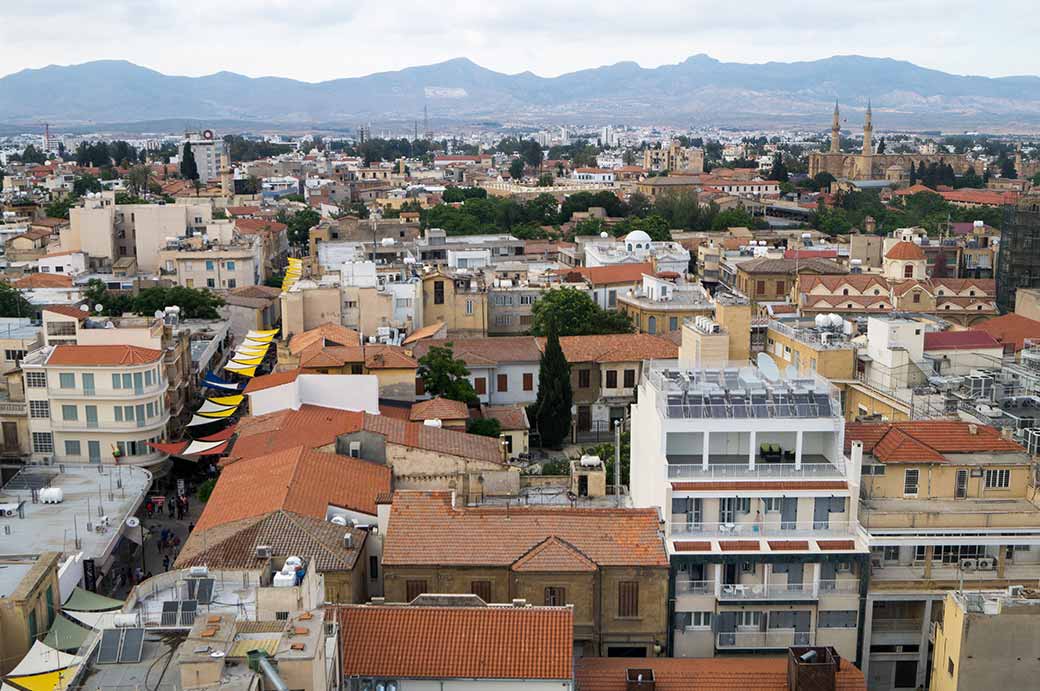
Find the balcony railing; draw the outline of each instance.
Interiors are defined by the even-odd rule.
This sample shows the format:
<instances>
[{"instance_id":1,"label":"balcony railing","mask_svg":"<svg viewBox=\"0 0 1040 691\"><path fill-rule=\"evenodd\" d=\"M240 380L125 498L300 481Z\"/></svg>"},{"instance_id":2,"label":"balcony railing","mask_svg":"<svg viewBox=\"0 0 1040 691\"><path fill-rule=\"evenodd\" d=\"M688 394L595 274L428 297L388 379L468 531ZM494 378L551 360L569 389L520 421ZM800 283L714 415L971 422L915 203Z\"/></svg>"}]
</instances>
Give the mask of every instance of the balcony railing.
<instances>
[{"instance_id":1,"label":"balcony railing","mask_svg":"<svg viewBox=\"0 0 1040 691\"><path fill-rule=\"evenodd\" d=\"M817 582L791 583L723 584L713 580L676 580L676 595L711 595L725 601L768 600L766 599L817 599L822 595L846 594L851 595L859 594L859 581L848 579L841 580L830 579Z\"/></svg>"},{"instance_id":2,"label":"balcony railing","mask_svg":"<svg viewBox=\"0 0 1040 691\"><path fill-rule=\"evenodd\" d=\"M847 521L830 521L824 522L773 523L767 524L759 522L745 523L671 522L671 536L693 536L707 538L732 539L748 538L753 539L769 537L779 539L795 537L844 537L853 535L852 525Z\"/></svg>"},{"instance_id":3,"label":"balcony railing","mask_svg":"<svg viewBox=\"0 0 1040 691\"><path fill-rule=\"evenodd\" d=\"M676 593L683 595L715 595L716 589L716 582L712 580L676 580Z\"/></svg>"},{"instance_id":4,"label":"balcony railing","mask_svg":"<svg viewBox=\"0 0 1040 691\"><path fill-rule=\"evenodd\" d=\"M878 618L875 617L872 621L872 630L884 632L920 632L924 622L920 619Z\"/></svg>"},{"instance_id":5,"label":"balcony railing","mask_svg":"<svg viewBox=\"0 0 1040 691\"><path fill-rule=\"evenodd\" d=\"M668 480L755 479L797 479L809 477L817 479L845 479L842 469L832 463L804 463L798 468L792 463L772 463L756 462L754 468L749 468L747 464L728 463L724 464L709 464L707 468L700 464L668 464Z\"/></svg>"},{"instance_id":6,"label":"balcony railing","mask_svg":"<svg viewBox=\"0 0 1040 691\"><path fill-rule=\"evenodd\" d=\"M782 649L797 646L813 645L815 637L815 632L798 632L790 630L779 629L762 632L744 632L718 633L716 639L717 649Z\"/></svg>"},{"instance_id":7,"label":"balcony railing","mask_svg":"<svg viewBox=\"0 0 1040 691\"><path fill-rule=\"evenodd\" d=\"M26 416L26 403L23 401L19 402L5 401L0 403L0 415L11 416Z\"/></svg>"}]
</instances>

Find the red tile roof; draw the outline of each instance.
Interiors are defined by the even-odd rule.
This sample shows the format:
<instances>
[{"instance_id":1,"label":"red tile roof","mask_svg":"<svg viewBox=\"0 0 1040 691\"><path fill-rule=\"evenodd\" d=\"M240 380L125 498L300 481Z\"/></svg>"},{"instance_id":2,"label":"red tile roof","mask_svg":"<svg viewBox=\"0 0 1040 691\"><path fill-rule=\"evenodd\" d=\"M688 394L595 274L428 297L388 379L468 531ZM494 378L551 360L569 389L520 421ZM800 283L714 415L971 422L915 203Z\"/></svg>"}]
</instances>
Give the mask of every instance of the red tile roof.
<instances>
[{"instance_id":1,"label":"red tile roof","mask_svg":"<svg viewBox=\"0 0 1040 691\"><path fill-rule=\"evenodd\" d=\"M917 421L878 423L847 423L845 435L846 452L850 451L852 440L863 441L865 454L873 454L875 458L883 463L940 463L948 461L947 454L971 453L1025 453L1024 449L1019 445L1000 436L1000 431L992 427L960 421L938 420L921 420Z\"/></svg>"},{"instance_id":2,"label":"red tile roof","mask_svg":"<svg viewBox=\"0 0 1040 691\"><path fill-rule=\"evenodd\" d=\"M402 345L407 345L425 339L429 338L437 334L445 326L445 322L436 322L415 330L411 333L402 341Z\"/></svg>"},{"instance_id":3,"label":"red tile roof","mask_svg":"<svg viewBox=\"0 0 1040 691\"><path fill-rule=\"evenodd\" d=\"M465 403L441 397L437 397L429 400L418 402L412 405L409 419L414 422L435 419L446 420L469 419L469 409Z\"/></svg>"},{"instance_id":4,"label":"red tile roof","mask_svg":"<svg viewBox=\"0 0 1040 691\"><path fill-rule=\"evenodd\" d=\"M371 606L344 606L337 611L343 637L343 674L348 677L376 677L406 679L506 679L510 680L541 679L571 680L572 676L573 652L573 610L568 607L471 607Z\"/></svg>"},{"instance_id":5,"label":"red tile roof","mask_svg":"<svg viewBox=\"0 0 1040 691\"><path fill-rule=\"evenodd\" d=\"M379 344L365 344L364 349L364 359L365 367L370 370L379 369L414 369L418 368L418 362L403 348L398 346Z\"/></svg>"},{"instance_id":6,"label":"red tile roof","mask_svg":"<svg viewBox=\"0 0 1040 691\"><path fill-rule=\"evenodd\" d=\"M383 560L386 565L513 565L549 538L555 537L577 550L591 562L603 566L628 566L667 567L668 560L659 531L657 512L652 509L611 509L556 507L474 507L452 506L451 494L446 492L397 491L394 497L384 544ZM560 552L554 545L553 554L558 556Z\"/></svg>"},{"instance_id":7,"label":"red tile roof","mask_svg":"<svg viewBox=\"0 0 1040 691\"><path fill-rule=\"evenodd\" d=\"M524 407L516 406L486 406L481 409L485 417L498 420L500 424L500 429L504 431L515 430L530 430L530 424Z\"/></svg>"},{"instance_id":8,"label":"red tile roof","mask_svg":"<svg viewBox=\"0 0 1040 691\"><path fill-rule=\"evenodd\" d=\"M566 541L553 536L548 538L533 548L525 555L512 564L511 570L518 572L543 573L574 572L594 572L597 568L596 564L575 547Z\"/></svg>"},{"instance_id":9,"label":"red tile roof","mask_svg":"<svg viewBox=\"0 0 1040 691\"><path fill-rule=\"evenodd\" d=\"M247 518L281 510L323 519L330 505L370 515L376 515L376 495L390 490L392 473L389 466L337 454L319 452L300 446L266 455L241 460L224 468L197 524L197 529L206 529Z\"/></svg>"},{"instance_id":10,"label":"red tile roof","mask_svg":"<svg viewBox=\"0 0 1040 691\"><path fill-rule=\"evenodd\" d=\"M626 691L626 670L631 669L653 669L656 691L795 691L788 686L787 656L771 656L696 658L616 658L580 657L575 660L575 676L577 687L582 691ZM867 687L863 673L846 659L842 659L836 679L835 691L866 691Z\"/></svg>"},{"instance_id":11,"label":"red tile roof","mask_svg":"<svg viewBox=\"0 0 1040 691\"><path fill-rule=\"evenodd\" d=\"M47 365L82 366L95 366L142 365L157 362L162 358L162 351L135 346L125 345L56 345L47 361Z\"/></svg>"},{"instance_id":12,"label":"red tile roof","mask_svg":"<svg viewBox=\"0 0 1040 691\"><path fill-rule=\"evenodd\" d=\"M244 218L235 218L234 223L236 228L239 233L248 235L261 234L276 235L287 231L287 225L279 222L264 219Z\"/></svg>"},{"instance_id":13,"label":"red tile roof","mask_svg":"<svg viewBox=\"0 0 1040 691\"><path fill-rule=\"evenodd\" d=\"M885 258L895 260L925 260L926 256L921 247L914 243L906 241L900 241L893 245L885 255Z\"/></svg>"},{"instance_id":14,"label":"red tile roof","mask_svg":"<svg viewBox=\"0 0 1040 691\"><path fill-rule=\"evenodd\" d=\"M924 336L924 350L930 350L992 349L1001 347L999 342L987 332L978 330L967 330L963 331L928 332Z\"/></svg>"},{"instance_id":15,"label":"red tile roof","mask_svg":"<svg viewBox=\"0 0 1040 691\"><path fill-rule=\"evenodd\" d=\"M594 285L632 284L641 283L643 274L653 274L653 265L649 263L639 263L635 264L618 264L609 266L591 267L575 267L556 271L558 275L578 274L587 280L590 284Z\"/></svg>"},{"instance_id":16,"label":"red tile roof","mask_svg":"<svg viewBox=\"0 0 1040 691\"><path fill-rule=\"evenodd\" d=\"M329 322L307 331L292 335L289 344L290 353L296 355L306 348L315 344L326 345L353 346L360 346L361 338L358 332L335 323Z\"/></svg>"},{"instance_id":17,"label":"red tile roof","mask_svg":"<svg viewBox=\"0 0 1040 691\"><path fill-rule=\"evenodd\" d=\"M490 366L498 363L519 362L537 363L540 359L541 353L533 336L507 336L482 338L437 340L424 340L414 345L414 356L419 359L434 347L451 347L454 357L463 360L469 367Z\"/></svg>"},{"instance_id":18,"label":"red tile roof","mask_svg":"<svg viewBox=\"0 0 1040 691\"><path fill-rule=\"evenodd\" d=\"M68 317L74 318L80 321L86 320L89 316L89 312L84 311L79 309L79 307L68 305L49 305L44 307L42 311L46 312L50 312Z\"/></svg>"},{"instance_id":19,"label":"red tile roof","mask_svg":"<svg viewBox=\"0 0 1040 691\"><path fill-rule=\"evenodd\" d=\"M301 373L300 369L295 369L282 372L276 372L251 379L245 388L244 393L248 394L294 382Z\"/></svg>"},{"instance_id":20,"label":"red tile roof","mask_svg":"<svg viewBox=\"0 0 1040 691\"><path fill-rule=\"evenodd\" d=\"M1040 339L1040 322L1014 313L1010 313L1002 316L987 320L975 326L976 329L986 332L1003 344L1013 345L1015 352L1023 349L1025 339Z\"/></svg>"},{"instance_id":21,"label":"red tile roof","mask_svg":"<svg viewBox=\"0 0 1040 691\"><path fill-rule=\"evenodd\" d=\"M62 274L38 273L33 273L16 281L12 284L17 288L22 289L49 288L71 288L73 283L72 277Z\"/></svg>"},{"instance_id":22,"label":"red tile roof","mask_svg":"<svg viewBox=\"0 0 1040 691\"><path fill-rule=\"evenodd\" d=\"M678 346L673 342L659 336L641 333L631 334L569 336L560 337L560 345L569 363L592 362L604 363L611 362L624 362L641 361L649 359L678 359ZM544 349L546 339L538 337L537 341L539 349Z\"/></svg>"}]
</instances>

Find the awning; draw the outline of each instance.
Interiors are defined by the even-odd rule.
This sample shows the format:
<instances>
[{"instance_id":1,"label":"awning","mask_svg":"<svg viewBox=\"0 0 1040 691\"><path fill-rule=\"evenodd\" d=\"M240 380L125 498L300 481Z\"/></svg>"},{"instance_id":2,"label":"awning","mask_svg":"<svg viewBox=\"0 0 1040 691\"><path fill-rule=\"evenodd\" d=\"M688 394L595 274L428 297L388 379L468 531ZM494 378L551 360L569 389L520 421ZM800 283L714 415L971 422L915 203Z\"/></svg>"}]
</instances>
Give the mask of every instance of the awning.
<instances>
[{"instance_id":1,"label":"awning","mask_svg":"<svg viewBox=\"0 0 1040 691\"><path fill-rule=\"evenodd\" d=\"M63 613L73 619L93 629L115 628L115 617L122 613L120 611L100 612L86 612L64 611Z\"/></svg>"},{"instance_id":2,"label":"awning","mask_svg":"<svg viewBox=\"0 0 1040 691\"><path fill-rule=\"evenodd\" d=\"M237 406L244 400L244 395L229 395L231 396L211 397L206 400L220 405Z\"/></svg>"},{"instance_id":3,"label":"awning","mask_svg":"<svg viewBox=\"0 0 1040 691\"><path fill-rule=\"evenodd\" d=\"M233 411L238 407L237 403L229 405L217 403L207 399L195 412L201 414L221 413L227 411Z\"/></svg>"},{"instance_id":4,"label":"awning","mask_svg":"<svg viewBox=\"0 0 1040 691\"><path fill-rule=\"evenodd\" d=\"M246 333L246 338L257 338L261 339L265 337L271 338L279 333L279 329L272 329L268 330L252 330Z\"/></svg>"},{"instance_id":5,"label":"awning","mask_svg":"<svg viewBox=\"0 0 1040 691\"><path fill-rule=\"evenodd\" d=\"M252 357L232 359L230 362L235 364L256 366L262 363L264 358L262 355L258 357Z\"/></svg>"},{"instance_id":6,"label":"awning","mask_svg":"<svg viewBox=\"0 0 1040 691\"><path fill-rule=\"evenodd\" d=\"M206 387L231 391L239 391L244 388L244 384L233 383L224 380L212 373L207 373L204 377L202 382Z\"/></svg>"},{"instance_id":7,"label":"awning","mask_svg":"<svg viewBox=\"0 0 1040 691\"><path fill-rule=\"evenodd\" d=\"M218 454L225 450L228 444L228 440L216 441L200 441L196 440L189 443L186 448L182 451L181 455L187 456L198 455L211 455Z\"/></svg>"},{"instance_id":8,"label":"awning","mask_svg":"<svg viewBox=\"0 0 1040 691\"><path fill-rule=\"evenodd\" d=\"M90 633L90 629L83 626L59 613L55 618L50 630L42 641L47 645L58 650L67 651L74 651L79 649Z\"/></svg>"},{"instance_id":9,"label":"awning","mask_svg":"<svg viewBox=\"0 0 1040 691\"><path fill-rule=\"evenodd\" d=\"M109 598L79 587L75 587L72 593L62 606L62 610L85 611L109 611L121 609L124 603L120 600Z\"/></svg>"},{"instance_id":10,"label":"awning","mask_svg":"<svg viewBox=\"0 0 1040 691\"><path fill-rule=\"evenodd\" d=\"M196 414L201 417L212 418L224 418L229 417L235 413L238 407L239 406L234 406L230 407L225 407L219 410L214 410L210 412L205 412L201 410L197 411Z\"/></svg>"},{"instance_id":11,"label":"awning","mask_svg":"<svg viewBox=\"0 0 1040 691\"><path fill-rule=\"evenodd\" d=\"M269 349L269 345L259 346L252 346L240 345L234 352L236 356L240 355L250 357L257 357L266 355ZM231 359L237 359L235 356Z\"/></svg>"},{"instance_id":12,"label":"awning","mask_svg":"<svg viewBox=\"0 0 1040 691\"><path fill-rule=\"evenodd\" d=\"M185 427L192 427L217 423L221 423L226 421L226 418L210 418L202 416L194 415L191 420Z\"/></svg>"},{"instance_id":13,"label":"awning","mask_svg":"<svg viewBox=\"0 0 1040 691\"><path fill-rule=\"evenodd\" d=\"M197 438L196 441L222 441L229 440L236 430L237 425L233 424L221 431L213 434Z\"/></svg>"},{"instance_id":14,"label":"awning","mask_svg":"<svg viewBox=\"0 0 1040 691\"><path fill-rule=\"evenodd\" d=\"M37 639L30 650L8 675L4 677L4 691L11 689L21 689L25 691L62 691L69 688L82 661L81 657L60 651L47 645Z\"/></svg>"}]
</instances>

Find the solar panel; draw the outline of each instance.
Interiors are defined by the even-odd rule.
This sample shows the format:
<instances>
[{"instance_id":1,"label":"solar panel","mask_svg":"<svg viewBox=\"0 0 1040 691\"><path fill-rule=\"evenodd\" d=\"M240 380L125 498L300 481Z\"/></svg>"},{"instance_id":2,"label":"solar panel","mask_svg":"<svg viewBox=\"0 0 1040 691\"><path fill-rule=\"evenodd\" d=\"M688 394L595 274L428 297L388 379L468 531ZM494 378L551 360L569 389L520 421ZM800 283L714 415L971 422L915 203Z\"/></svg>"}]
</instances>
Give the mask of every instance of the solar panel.
<instances>
[{"instance_id":1,"label":"solar panel","mask_svg":"<svg viewBox=\"0 0 1040 691\"><path fill-rule=\"evenodd\" d=\"M206 578L200 580L195 598L202 604L209 604L212 600L214 584L214 579Z\"/></svg>"},{"instance_id":2,"label":"solar panel","mask_svg":"<svg viewBox=\"0 0 1040 691\"><path fill-rule=\"evenodd\" d=\"M144 628L131 628L123 630L123 640L118 661L121 663L138 663L141 661L144 635Z\"/></svg>"},{"instance_id":3,"label":"solar panel","mask_svg":"<svg viewBox=\"0 0 1040 691\"><path fill-rule=\"evenodd\" d=\"M118 629L107 629L102 632L102 636L96 661L97 664L115 664L118 660L119 650L122 632Z\"/></svg>"},{"instance_id":4,"label":"solar panel","mask_svg":"<svg viewBox=\"0 0 1040 691\"><path fill-rule=\"evenodd\" d=\"M191 626L194 622L198 603L194 600L185 600L180 603L180 626Z\"/></svg>"},{"instance_id":5,"label":"solar panel","mask_svg":"<svg viewBox=\"0 0 1040 691\"><path fill-rule=\"evenodd\" d=\"M161 618L161 622L163 626L176 626L178 618L178 610L180 603L179 601L165 601L163 604L163 608Z\"/></svg>"}]
</instances>

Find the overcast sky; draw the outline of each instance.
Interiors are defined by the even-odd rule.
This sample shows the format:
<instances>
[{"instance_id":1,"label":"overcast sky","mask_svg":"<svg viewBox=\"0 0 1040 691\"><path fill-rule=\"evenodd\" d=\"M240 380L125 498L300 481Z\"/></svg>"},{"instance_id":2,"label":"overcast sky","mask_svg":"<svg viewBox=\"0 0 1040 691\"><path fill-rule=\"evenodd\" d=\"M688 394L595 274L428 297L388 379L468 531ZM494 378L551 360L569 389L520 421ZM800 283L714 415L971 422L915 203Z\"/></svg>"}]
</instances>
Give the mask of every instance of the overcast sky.
<instances>
[{"instance_id":1,"label":"overcast sky","mask_svg":"<svg viewBox=\"0 0 1040 691\"><path fill-rule=\"evenodd\" d=\"M754 0L654 0L646 3L610 0L466 0L418 2L399 0L0 0L0 75L50 64L73 64L99 59L124 59L170 74L196 76L226 70L252 76L281 76L311 81L362 75L465 56L486 67L509 74L529 70L544 77L631 59L647 68L677 62L701 52L724 61L749 62L812 60L840 53L902 59L949 72L993 76L1040 74L1040 51L1036 50L1036 29L1040 15L1036 0L863 0L859 2Z\"/></svg>"}]
</instances>

